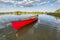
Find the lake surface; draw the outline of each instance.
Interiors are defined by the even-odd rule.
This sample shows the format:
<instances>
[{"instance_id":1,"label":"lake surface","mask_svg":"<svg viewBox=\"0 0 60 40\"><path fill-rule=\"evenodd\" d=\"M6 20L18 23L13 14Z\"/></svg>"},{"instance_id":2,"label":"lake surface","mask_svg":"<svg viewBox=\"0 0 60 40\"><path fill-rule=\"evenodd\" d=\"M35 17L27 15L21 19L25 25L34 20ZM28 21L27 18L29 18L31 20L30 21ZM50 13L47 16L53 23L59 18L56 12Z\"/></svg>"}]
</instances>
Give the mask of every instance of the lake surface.
<instances>
[{"instance_id":1,"label":"lake surface","mask_svg":"<svg viewBox=\"0 0 60 40\"><path fill-rule=\"evenodd\" d=\"M12 32L15 31L11 29L10 32L11 30L10 34L9 34L5 37L4 38L4 34L7 34L7 32L4 33L3 36L4 39L3 40L5 40L5 39L8 40L60 40L60 18L57 17L44 14L42 14L38 16L38 20L37 21L30 24L19 30L20 31ZM7 28L6 32L8 30L10 29ZM9 32L8 31L8 33L9 33Z\"/></svg>"},{"instance_id":2,"label":"lake surface","mask_svg":"<svg viewBox=\"0 0 60 40\"><path fill-rule=\"evenodd\" d=\"M26 27L19 30L16 34L17 40L60 40L60 18L48 15L44 14L38 16L38 21L35 22L26 26Z\"/></svg>"}]
</instances>

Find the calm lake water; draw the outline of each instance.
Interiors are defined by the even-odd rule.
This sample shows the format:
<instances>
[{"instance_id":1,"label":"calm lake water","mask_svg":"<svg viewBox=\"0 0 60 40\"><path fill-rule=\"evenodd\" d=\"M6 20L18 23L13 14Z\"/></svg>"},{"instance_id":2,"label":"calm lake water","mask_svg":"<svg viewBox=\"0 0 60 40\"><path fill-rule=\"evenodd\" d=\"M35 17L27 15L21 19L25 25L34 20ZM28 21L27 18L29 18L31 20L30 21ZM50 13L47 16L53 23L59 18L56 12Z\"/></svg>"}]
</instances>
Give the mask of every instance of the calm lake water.
<instances>
[{"instance_id":1,"label":"calm lake water","mask_svg":"<svg viewBox=\"0 0 60 40\"><path fill-rule=\"evenodd\" d=\"M60 40L60 18L57 17L44 14L42 14L38 16L38 20L35 22L28 25L16 32L10 32L10 35L8 32L8 35L5 37L4 34L7 34L7 33L6 33L5 32L2 37L5 38L3 40L5 40L5 39L8 40ZM8 28L6 31L9 30ZM10 31L12 31L11 29ZM14 30L13 29L13 31L14 31Z\"/></svg>"},{"instance_id":2,"label":"calm lake water","mask_svg":"<svg viewBox=\"0 0 60 40\"><path fill-rule=\"evenodd\" d=\"M48 15L44 14L38 16L38 21L35 22L26 26L26 27L19 30L16 34L17 40L60 40L60 18Z\"/></svg>"}]
</instances>

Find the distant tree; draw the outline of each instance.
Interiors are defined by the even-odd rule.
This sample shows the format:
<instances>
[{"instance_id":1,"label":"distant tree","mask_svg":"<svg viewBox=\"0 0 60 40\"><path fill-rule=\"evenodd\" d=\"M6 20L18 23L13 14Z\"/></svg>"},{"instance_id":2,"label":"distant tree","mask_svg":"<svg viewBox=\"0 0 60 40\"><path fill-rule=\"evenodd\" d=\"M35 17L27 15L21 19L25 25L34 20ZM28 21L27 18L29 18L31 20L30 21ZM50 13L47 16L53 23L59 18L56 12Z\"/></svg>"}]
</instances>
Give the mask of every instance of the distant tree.
<instances>
[{"instance_id":1,"label":"distant tree","mask_svg":"<svg viewBox=\"0 0 60 40\"><path fill-rule=\"evenodd\" d=\"M59 9L54 12L56 13L60 13L60 9Z\"/></svg>"}]
</instances>

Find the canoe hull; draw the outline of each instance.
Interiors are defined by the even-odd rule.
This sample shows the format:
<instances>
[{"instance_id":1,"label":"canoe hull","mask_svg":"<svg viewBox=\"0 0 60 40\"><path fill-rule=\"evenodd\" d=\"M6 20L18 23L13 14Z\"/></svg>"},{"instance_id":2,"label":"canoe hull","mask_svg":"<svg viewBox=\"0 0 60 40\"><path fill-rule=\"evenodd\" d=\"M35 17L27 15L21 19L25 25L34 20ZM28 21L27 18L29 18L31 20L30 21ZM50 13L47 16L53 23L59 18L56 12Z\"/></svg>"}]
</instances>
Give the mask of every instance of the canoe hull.
<instances>
[{"instance_id":1,"label":"canoe hull","mask_svg":"<svg viewBox=\"0 0 60 40\"><path fill-rule=\"evenodd\" d=\"M39 18L37 16L29 19L19 21L15 21L11 23L13 28L15 29L13 30L18 30L31 23L37 20Z\"/></svg>"}]
</instances>

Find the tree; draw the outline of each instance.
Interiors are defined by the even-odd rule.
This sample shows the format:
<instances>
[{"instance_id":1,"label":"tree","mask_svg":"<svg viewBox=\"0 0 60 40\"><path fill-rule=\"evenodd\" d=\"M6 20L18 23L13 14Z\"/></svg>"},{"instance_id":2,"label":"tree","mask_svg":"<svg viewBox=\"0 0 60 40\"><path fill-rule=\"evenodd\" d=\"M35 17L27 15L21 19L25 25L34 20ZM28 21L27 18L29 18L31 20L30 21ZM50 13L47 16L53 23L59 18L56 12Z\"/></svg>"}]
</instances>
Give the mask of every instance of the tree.
<instances>
[{"instance_id":1,"label":"tree","mask_svg":"<svg viewBox=\"0 0 60 40\"><path fill-rule=\"evenodd\" d=\"M56 13L60 13L60 9L59 9L54 12Z\"/></svg>"}]
</instances>

